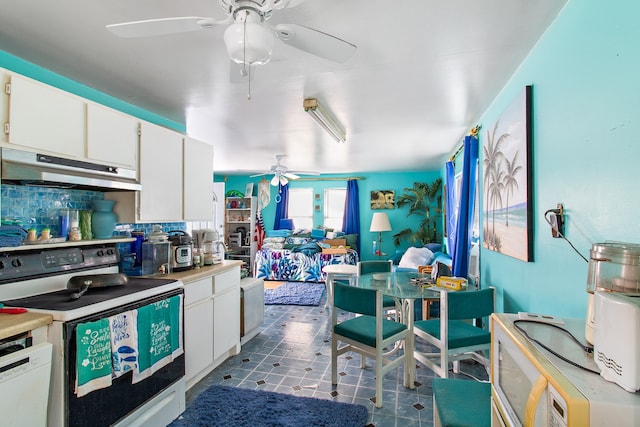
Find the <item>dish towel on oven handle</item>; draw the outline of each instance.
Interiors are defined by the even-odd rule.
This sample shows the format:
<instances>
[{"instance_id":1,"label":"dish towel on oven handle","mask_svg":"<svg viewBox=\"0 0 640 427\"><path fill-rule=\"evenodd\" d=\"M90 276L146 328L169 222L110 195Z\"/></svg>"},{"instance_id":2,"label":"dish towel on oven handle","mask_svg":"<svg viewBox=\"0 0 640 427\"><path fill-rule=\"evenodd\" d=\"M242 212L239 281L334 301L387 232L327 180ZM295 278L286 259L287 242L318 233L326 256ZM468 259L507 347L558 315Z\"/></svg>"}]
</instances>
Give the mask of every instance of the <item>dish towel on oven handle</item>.
<instances>
[{"instance_id":1,"label":"dish towel on oven handle","mask_svg":"<svg viewBox=\"0 0 640 427\"><path fill-rule=\"evenodd\" d=\"M137 314L134 310L129 310L109 317L111 340L111 346L113 370L113 378L117 378L129 371L134 371L138 363L138 351Z\"/></svg>"},{"instance_id":2,"label":"dish towel on oven handle","mask_svg":"<svg viewBox=\"0 0 640 427\"><path fill-rule=\"evenodd\" d=\"M134 370L132 382L136 383L148 377L171 362L183 353L182 320L182 295L176 295L158 302L147 305L137 309L137 321L139 366Z\"/></svg>"},{"instance_id":3,"label":"dish towel on oven handle","mask_svg":"<svg viewBox=\"0 0 640 427\"><path fill-rule=\"evenodd\" d=\"M105 318L92 322L82 323L77 326L76 331L76 378L75 391L77 396L81 397L93 391L110 386L112 382L112 373L111 350L110 329L109 320Z\"/></svg>"}]
</instances>

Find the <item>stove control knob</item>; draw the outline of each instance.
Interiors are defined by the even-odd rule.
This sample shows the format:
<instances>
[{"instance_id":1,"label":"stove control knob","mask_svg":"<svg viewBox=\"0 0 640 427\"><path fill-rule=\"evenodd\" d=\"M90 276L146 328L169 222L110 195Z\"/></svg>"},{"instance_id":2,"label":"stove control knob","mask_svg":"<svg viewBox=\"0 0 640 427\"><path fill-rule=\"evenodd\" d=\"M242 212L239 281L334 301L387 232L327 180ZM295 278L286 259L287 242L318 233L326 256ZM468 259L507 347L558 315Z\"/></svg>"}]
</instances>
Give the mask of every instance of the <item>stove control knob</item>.
<instances>
[{"instance_id":1,"label":"stove control knob","mask_svg":"<svg viewBox=\"0 0 640 427\"><path fill-rule=\"evenodd\" d=\"M22 266L22 262L19 258L15 258L17 259L12 260L11 265L16 268L20 267Z\"/></svg>"},{"instance_id":2,"label":"stove control knob","mask_svg":"<svg viewBox=\"0 0 640 427\"><path fill-rule=\"evenodd\" d=\"M5 268L5 264L4 261L0 261L0 270Z\"/></svg>"},{"instance_id":3,"label":"stove control knob","mask_svg":"<svg viewBox=\"0 0 640 427\"><path fill-rule=\"evenodd\" d=\"M100 257L104 256L104 251L101 249L97 251L96 255Z\"/></svg>"},{"instance_id":4,"label":"stove control knob","mask_svg":"<svg viewBox=\"0 0 640 427\"><path fill-rule=\"evenodd\" d=\"M115 250L110 248L111 249L107 249L107 255L111 256L115 254Z\"/></svg>"}]
</instances>

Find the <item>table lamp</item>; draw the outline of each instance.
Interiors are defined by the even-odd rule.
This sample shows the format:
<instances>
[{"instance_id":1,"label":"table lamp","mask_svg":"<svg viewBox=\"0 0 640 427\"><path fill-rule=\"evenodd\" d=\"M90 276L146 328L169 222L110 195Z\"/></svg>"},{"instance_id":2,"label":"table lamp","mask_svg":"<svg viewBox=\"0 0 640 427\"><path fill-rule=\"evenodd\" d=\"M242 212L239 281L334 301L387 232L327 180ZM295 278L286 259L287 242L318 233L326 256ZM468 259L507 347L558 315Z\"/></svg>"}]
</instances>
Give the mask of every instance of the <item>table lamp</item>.
<instances>
[{"instance_id":1,"label":"table lamp","mask_svg":"<svg viewBox=\"0 0 640 427\"><path fill-rule=\"evenodd\" d=\"M391 231L390 222L387 213L374 213L372 219L370 227L370 232L378 232L379 234L377 244L374 240L374 253L380 258L383 254L381 250L382 238L382 232Z\"/></svg>"}]
</instances>

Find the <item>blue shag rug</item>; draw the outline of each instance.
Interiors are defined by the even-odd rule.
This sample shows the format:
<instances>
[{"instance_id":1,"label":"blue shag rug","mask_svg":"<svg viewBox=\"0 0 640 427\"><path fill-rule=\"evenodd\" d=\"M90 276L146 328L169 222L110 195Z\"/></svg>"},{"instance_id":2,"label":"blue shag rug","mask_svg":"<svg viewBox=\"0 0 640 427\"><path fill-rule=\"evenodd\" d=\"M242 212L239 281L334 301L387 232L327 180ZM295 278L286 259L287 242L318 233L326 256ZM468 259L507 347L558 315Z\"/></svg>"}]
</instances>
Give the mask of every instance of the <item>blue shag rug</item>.
<instances>
[{"instance_id":1,"label":"blue shag rug","mask_svg":"<svg viewBox=\"0 0 640 427\"><path fill-rule=\"evenodd\" d=\"M368 412L366 406L307 397L302 397L267 391L261 391L218 385L213 385L199 395L183 414L171 423L168 427L226 426L245 427L283 427L287 426L296 427L315 426L334 427L362 427L366 425L368 420Z\"/></svg>"},{"instance_id":2,"label":"blue shag rug","mask_svg":"<svg viewBox=\"0 0 640 427\"><path fill-rule=\"evenodd\" d=\"M321 283L305 282L287 282L274 289L264 289L264 305L291 305L318 306L325 290L325 284Z\"/></svg>"}]
</instances>

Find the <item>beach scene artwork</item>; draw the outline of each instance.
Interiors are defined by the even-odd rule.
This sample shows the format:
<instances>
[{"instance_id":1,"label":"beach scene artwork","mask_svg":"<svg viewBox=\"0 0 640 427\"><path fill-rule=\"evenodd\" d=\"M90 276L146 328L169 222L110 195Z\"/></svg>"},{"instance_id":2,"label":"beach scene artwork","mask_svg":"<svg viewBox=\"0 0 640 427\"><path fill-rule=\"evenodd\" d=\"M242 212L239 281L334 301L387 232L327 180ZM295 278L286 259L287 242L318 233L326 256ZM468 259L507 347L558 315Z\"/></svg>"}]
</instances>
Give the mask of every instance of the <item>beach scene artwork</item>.
<instances>
[{"instance_id":1,"label":"beach scene artwork","mask_svg":"<svg viewBox=\"0 0 640 427\"><path fill-rule=\"evenodd\" d=\"M525 261L533 261L531 229L532 231L531 181L530 177L531 167L531 140L530 120L531 86L527 86L505 110L493 126L488 128L483 146L484 217L483 232L483 245L487 249Z\"/></svg>"}]
</instances>

